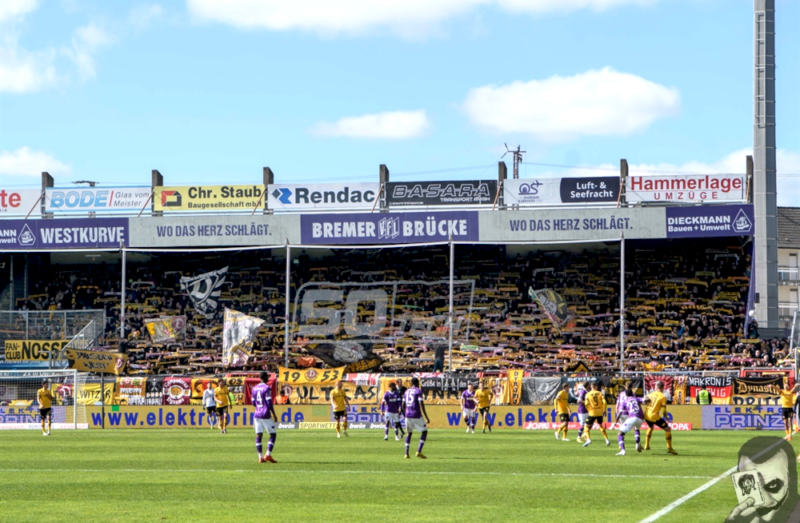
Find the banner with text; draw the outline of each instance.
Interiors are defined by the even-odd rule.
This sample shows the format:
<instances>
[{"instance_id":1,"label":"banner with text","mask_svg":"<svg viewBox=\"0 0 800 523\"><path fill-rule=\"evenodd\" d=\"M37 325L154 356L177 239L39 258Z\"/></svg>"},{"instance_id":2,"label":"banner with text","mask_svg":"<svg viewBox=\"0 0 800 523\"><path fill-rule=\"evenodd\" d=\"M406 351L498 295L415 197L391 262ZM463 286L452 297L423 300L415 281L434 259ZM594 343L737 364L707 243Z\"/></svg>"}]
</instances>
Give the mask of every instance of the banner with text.
<instances>
[{"instance_id":1,"label":"banner with text","mask_svg":"<svg viewBox=\"0 0 800 523\"><path fill-rule=\"evenodd\" d=\"M651 202L681 203L704 202L722 202L745 201L746 197L745 193L746 185L744 175L726 174L707 175L681 174L672 175L646 176L628 176L626 184L626 197L628 203Z\"/></svg>"},{"instance_id":2,"label":"banner with text","mask_svg":"<svg viewBox=\"0 0 800 523\"><path fill-rule=\"evenodd\" d=\"M153 197L153 211L250 211L264 208L264 185L223 185L221 186L192 186L170 187L155 187Z\"/></svg>"},{"instance_id":3,"label":"banner with text","mask_svg":"<svg viewBox=\"0 0 800 523\"><path fill-rule=\"evenodd\" d=\"M317 369L313 368L305 369L293 369L282 367L278 367L278 378L280 386L287 385L314 384L322 384L320 383L332 384L339 380L343 379L345 367L334 368L330 369Z\"/></svg>"},{"instance_id":4,"label":"banner with text","mask_svg":"<svg viewBox=\"0 0 800 523\"><path fill-rule=\"evenodd\" d=\"M711 396L713 404L730 404L732 395L733 379L730 375L713 375L709 376L686 376L686 382L688 389L688 399L690 403L697 404L697 395L704 385Z\"/></svg>"},{"instance_id":5,"label":"banner with text","mask_svg":"<svg viewBox=\"0 0 800 523\"><path fill-rule=\"evenodd\" d=\"M555 205L567 203L615 203L619 200L620 184L619 176L597 176L594 177L538 178L528 179L508 179L503 182L504 205Z\"/></svg>"},{"instance_id":6,"label":"banner with text","mask_svg":"<svg viewBox=\"0 0 800 523\"><path fill-rule=\"evenodd\" d=\"M0 185L0 217L5 217L14 215L25 216L29 214L33 217L39 217L41 214L41 206L39 200L41 193L40 189L11 189Z\"/></svg>"},{"instance_id":7,"label":"banner with text","mask_svg":"<svg viewBox=\"0 0 800 523\"><path fill-rule=\"evenodd\" d=\"M128 245L128 218L104 218L90 219L81 219L19 220L4 220L0 222L0 251L17 250L51 250L77 248L96 248L119 249L121 241Z\"/></svg>"},{"instance_id":8,"label":"banner with text","mask_svg":"<svg viewBox=\"0 0 800 523\"><path fill-rule=\"evenodd\" d=\"M439 241L449 241L450 237L455 241L474 241L479 239L478 230L478 211L458 211L436 212L413 212L390 214L326 214L301 216L301 243L306 244L394 244Z\"/></svg>"},{"instance_id":9,"label":"banner with text","mask_svg":"<svg viewBox=\"0 0 800 523\"><path fill-rule=\"evenodd\" d=\"M49 361L50 357L50 351L60 351L68 342L68 340L5 340L5 360L9 362Z\"/></svg>"},{"instance_id":10,"label":"banner with text","mask_svg":"<svg viewBox=\"0 0 800 523\"><path fill-rule=\"evenodd\" d=\"M370 210L376 207L376 200L381 184L373 183L364 183L342 184L330 183L328 184L275 184L267 186L268 209L291 211L316 210Z\"/></svg>"},{"instance_id":11,"label":"banner with text","mask_svg":"<svg viewBox=\"0 0 800 523\"><path fill-rule=\"evenodd\" d=\"M50 213L67 212L101 212L120 211L137 212L141 210L148 204L152 190L148 187L88 187L86 188L47 188L45 194L45 211Z\"/></svg>"},{"instance_id":12,"label":"banner with text","mask_svg":"<svg viewBox=\"0 0 800 523\"><path fill-rule=\"evenodd\" d=\"M85 372L104 373L118 375L123 372L127 361L127 355L113 352L83 350L71 349L65 349L66 354L69 364L69 368Z\"/></svg>"},{"instance_id":13,"label":"banner with text","mask_svg":"<svg viewBox=\"0 0 800 523\"><path fill-rule=\"evenodd\" d=\"M687 238L737 236L750 236L754 234L754 217L753 204L745 205L694 206L688 207L676 206L666 207L666 238Z\"/></svg>"},{"instance_id":14,"label":"banner with text","mask_svg":"<svg viewBox=\"0 0 800 523\"><path fill-rule=\"evenodd\" d=\"M386 184L386 200L389 206L397 207L410 206L476 205L492 205L496 199L497 191L497 180L480 180L474 181L420 182L390 182Z\"/></svg>"},{"instance_id":15,"label":"banner with text","mask_svg":"<svg viewBox=\"0 0 800 523\"><path fill-rule=\"evenodd\" d=\"M300 219L299 215L260 215L249 216L232 216L210 215L201 216L140 218L130 220L130 247L162 247L171 248L175 247L242 246L260 246L285 244L286 240L294 244L300 243L299 225Z\"/></svg>"}]
</instances>

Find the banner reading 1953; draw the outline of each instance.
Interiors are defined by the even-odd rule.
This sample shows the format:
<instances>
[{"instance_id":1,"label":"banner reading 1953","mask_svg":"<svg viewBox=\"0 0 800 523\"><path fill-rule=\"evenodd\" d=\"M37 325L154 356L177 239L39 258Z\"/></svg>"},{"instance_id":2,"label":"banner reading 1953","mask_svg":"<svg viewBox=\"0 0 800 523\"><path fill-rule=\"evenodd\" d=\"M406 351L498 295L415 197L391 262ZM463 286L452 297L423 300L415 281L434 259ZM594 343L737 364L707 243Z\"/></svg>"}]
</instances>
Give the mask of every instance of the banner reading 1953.
<instances>
[{"instance_id":1,"label":"banner reading 1953","mask_svg":"<svg viewBox=\"0 0 800 523\"><path fill-rule=\"evenodd\" d=\"M263 209L265 204L264 185L223 185L221 186L200 186L158 187L154 188L153 202L155 211L244 211L256 209Z\"/></svg>"}]
</instances>

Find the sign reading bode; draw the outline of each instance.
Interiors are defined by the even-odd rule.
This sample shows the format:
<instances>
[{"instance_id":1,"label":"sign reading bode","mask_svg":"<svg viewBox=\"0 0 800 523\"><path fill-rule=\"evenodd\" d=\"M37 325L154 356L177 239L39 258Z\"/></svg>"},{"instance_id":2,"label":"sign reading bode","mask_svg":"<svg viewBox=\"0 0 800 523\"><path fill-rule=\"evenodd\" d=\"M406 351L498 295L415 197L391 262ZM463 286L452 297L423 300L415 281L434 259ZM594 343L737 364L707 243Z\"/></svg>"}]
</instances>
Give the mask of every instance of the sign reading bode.
<instances>
[{"instance_id":1,"label":"sign reading bode","mask_svg":"<svg viewBox=\"0 0 800 523\"><path fill-rule=\"evenodd\" d=\"M244 211L264 208L264 185L223 185L221 186L192 186L170 187L155 187L153 197L153 211Z\"/></svg>"},{"instance_id":2,"label":"sign reading bode","mask_svg":"<svg viewBox=\"0 0 800 523\"><path fill-rule=\"evenodd\" d=\"M31 216L41 216L41 206L37 202L42 192L37 189L25 189L21 190L11 189L7 189L0 186L0 217L15 215L27 216L29 212Z\"/></svg>"},{"instance_id":3,"label":"sign reading bode","mask_svg":"<svg viewBox=\"0 0 800 523\"><path fill-rule=\"evenodd\" d=\"M300 243L299 230L300 216L284 214L279 215L229 216L163 217L130 219L130 247L188 247L268 245L285 244L286 240L294 244Z\"/></svg>"},{"instance_id":4,"label":"sign reading bode","mask_svg":"<svg viewBox=\"0 0 800 523\"><path fill-rule=\"evenodd\" d=\"M123 211L140 211L147 204L151 194L151 187L94 187L90 188L47 188L45 195L45 212L68 212Z\"/></svg>"},{"instance_id":5,"label":"sign reading bode","mask_svg":"<svg viewBox=\"0 0 800 523\"><path fill-rule=\"evenodd\" d=\"M674 175L648 176L629 176L626 185L626 197L628 203L649 202L662 202L687 203L692 202L745 201L745 177L741 175L687 175L678 174Z\"/></svg>"},{"instance_id":6,"label":"sign reading bode","mask_svg":"<svg viewBox=\"0 0 800 523\"><path fill-rule=\"evenodd\" d=\"M424 212L385 214L335 214L301 215L301 240L303 244L389 244L437 241L448 241L451 235L454 241L475 241L479 240L478 229L478 211L453 211L449 212Z\"/></svg>"},{"instance_id":7,"label":"sign reading bode","mask_svg":"<svg viewBox=\"0 0 800 523\"><path fill-rule=\"evenodd\" d=\"M374 183L332 184L293 184L269 185L267 189L268 205L269 209L290 211L328 209L353 210L367 210L376 207L376 199L379 192L380 184Z\"/></svg>"},{"instance_id":8,"label":"sign reading bode","mask_svg":"<svg viewBox=\"0 0 800 523\"><path fill-rule=\"evenodd\" d=\"M76 248L106 248L119 249L121 241L128 244L128 218L99 218L97 219L63 219L41 220L4 220L0 222L0 250L40 250Z\"/></svg>"},{"instance_id":9,"label":"sign reading bode","mask_svg":"<svg viewBox=\"0 0 800 523\"><path fill-rule=\"evenodd\" d=\"M453 205L491 205L495 200L497 193L497 180L482 180L480 181L423 182L390 182L386 184L386 199L389 206L430 206Z\"/></svg>"},{"instance_id":10,"label":"sign reading bode","mask_svg":"<svg viewBox=\"0 0 800 523\"><path fill-rule=\"evenodd\" d=\"M5 357L6 361L48 361L50 357L50 351L53 350L57 351L67 344L69 340L58 340L54 341L48 340L5 340Z\"/></svg>"},{"instance_id":11,"label":"sign reading bode","mask_svg":"<svg viewBox=\"0 0 800 523\"><path fill-rule=\"evenodd\" d=\"M688 206L666 207L667 232L666 238L684 238L730 236L749 236L754 234L754 218L753 207L750 203L745 205L701 206Z\"/></svg>"},{"instance_id":12,"label":"sign reading bode","mask_svg":"<svg viewBox=\"0 0 800 523\"><path fill-rule=\"evenodd\" d=\"M571 203L615 203L619 200L620 184L620 177L610 176L590 177L511 179L503 181L504 205L537 205Z\"/></svg>"}]
</instances>

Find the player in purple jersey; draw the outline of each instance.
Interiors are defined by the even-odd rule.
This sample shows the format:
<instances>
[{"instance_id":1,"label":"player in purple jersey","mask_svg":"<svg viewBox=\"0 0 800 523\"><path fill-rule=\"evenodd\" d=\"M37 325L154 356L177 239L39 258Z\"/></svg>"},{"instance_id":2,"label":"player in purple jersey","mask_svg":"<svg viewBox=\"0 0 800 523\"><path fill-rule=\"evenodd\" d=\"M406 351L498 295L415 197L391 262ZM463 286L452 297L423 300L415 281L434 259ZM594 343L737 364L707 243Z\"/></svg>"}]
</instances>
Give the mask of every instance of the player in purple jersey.
<instances>
[{"instance_id":1,"label":"player in purple jersey","mask_svg":"<svg viewBox=\"0 0 800 523\"><path fill-rule=\"evenodd\" d=\"M389 431L391 426L394 425L395 435L395 440L399 442L399 431L401 430L400 411L403 399L397 390L396 384L392 381L389 385L390 390L385 393L381 403L381 411L385 418L386 422L385 433L384 440L388 440Z\"/></svg>"},{"instance_id":2,"label":"player in purple jersey","mask_svg":"<svg viewBox=\"0 0 800 523\"><path fill-rule=\"evenodd\" d=\"M619 421L620 424L624 423L628 417L625 405L626 398L628 397L628 390L633 391L633 383L630 381L626 381L624 390L621 391L617 399L616 409ZM637 443L640 441L640 428L635 428L636 439Z\"/></svg>"},{"instance_id":3,"label":"player in purple jersey","mask_svg":"<svg viewBox=\"0 0 800 523\"><path fill-rule=\"evenodd\" d=\"M588 417L588 410L585 404L585 400L587 392L586 388L588 383L580 383L578 387L577 397L578 409L577 411L580 425L576 442L583 442L583 436L584 426Z\"/></svg>"},{"instance_id":4,"label":"player in purple jersey","mask_svg":"<svg viewBox=\"0 0 800 523\"><path fill-rule=\"evenodd\" d=\"M644 419L644 413L641 404L647 400L635 396L633 391L631 382L627 382L627 388L623 402L618 401L618 408L615 423L619 422L622 416L626 416L625 422L621 425L618 434L618 440L620 451L617 455L622 456L626 455L625 442L625 434L635 427L635 434L636 448L637 452L641 452L642 448L640 442L640 428Z\"/></svg>"},{"instance_id":5,"label":"player in purple jersey","mask_svg":"<svg viewBox=\"0 0 800 523\"><path fill-rule=\"evenodd\" d=\"M256 446L259 458L259 463L269 462L276 463L271 455L276 439L276 431L277 417L274 409L272 397L272 391L268 384L269 374L263 370L260 374L260 379L261 383L254 387L252 393L252 401L256 408L254 416L254 424L256 435ZM262 457L262 437L265 430L270 434L266 455Z\"/></svg>"},{"instance_id":6,"label":"player in purple jersey","mask_svg":"<svg viewBox=\"0 0 800 523\"><path fill-rule=\"evenodd\" d=\"M409 459L409 450L412 434L414 430L420 430L421 432L418 448L416 455L418 458L427 459L422 453L422 449L425 443L427 435L427 423L430 423L424 404L423 394L419 387L420 383L418 378L415 377L411 379L411 387L405 393L403 399L403 405L406 423L407 434L405 438L405 458Z\"/></svg>"},{"instance_id":7,"label":"player in purple jersey","mask_svg":"<svg viewBox=\"0 0 800 523\"><path fill-rule=\"evenodd\" d=\"M475 428L477 421L477 415L475 411L476 405L474 394L474 385L469 383L468 389L463 392L461 396L461 403L462 413L467 427L466 432L468 433L471 431L474 435Z\"/></svg>"}]
</instances>

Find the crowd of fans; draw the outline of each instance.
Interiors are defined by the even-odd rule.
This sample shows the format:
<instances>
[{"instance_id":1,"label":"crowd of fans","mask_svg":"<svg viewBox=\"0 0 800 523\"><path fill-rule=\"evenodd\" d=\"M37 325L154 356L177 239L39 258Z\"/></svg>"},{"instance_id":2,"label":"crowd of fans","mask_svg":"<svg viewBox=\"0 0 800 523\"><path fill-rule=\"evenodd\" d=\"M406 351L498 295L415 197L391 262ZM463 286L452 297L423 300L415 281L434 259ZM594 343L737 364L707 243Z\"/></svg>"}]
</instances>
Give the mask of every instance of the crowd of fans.
<instances>
[{"instance_id":1,"label":"crowd of fans","mask_svg":"<svg viewBox=\"0 0 800 523\"><path fill-rule=\"evenodd\" d=\"M120 339L120 264L50 265L47 280L31 284L29 296L18 301L17 308L43 311L105 309L106 323L101 345L129 353L129 374L173 374L214 373L222 370L222 317L225 306L265 320L245 369L273 368L284 363L284 321L285 255L280 251L245 251L221 254L152 254L147 262L128 262L126 290L126 318L124 336ZM535 250L512 252L506 246L457 246L455 260L454 322L452 363L454 371L497 370L518 366L534 372L611 371L620 369L620 336L619 305L620 257L616 245L603 250ZM750 245L740 246L735 239L702 241L627 242L625 370L713 370L790 365L787 339L759 340L755 322L744 332L750 264ZM326 282L407 282L394 285L384 328L372 334L371 353L384 361L377 370L385 372L426 372L434 367L436 339L447 340L449 258L445 247L336 251L303 251L292 263L291 279L292 299L309 288L303 284ZM209 316L197 312L179 284L181 276L191 276L229 266L216 312ZM143 326L147 318L185 316L186 328L174 341L154 343ZM302 336L293 323L290 336L290 366L325 366L312 349L317 339ZM555 319L529 297L530 289L553 289L567 302L567 317ZM372 322L377 311L362 302L353 321ZM315 324L319 319L300 306L296 320L304 324ZM47 338L58 339L58 332L45 332ZM332 337L348 339L344 329Z\"/></svg>"}]
</instances>

